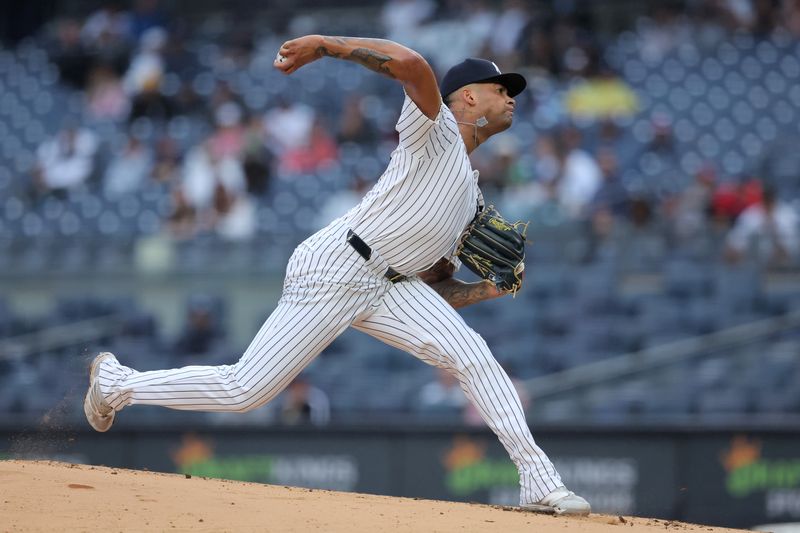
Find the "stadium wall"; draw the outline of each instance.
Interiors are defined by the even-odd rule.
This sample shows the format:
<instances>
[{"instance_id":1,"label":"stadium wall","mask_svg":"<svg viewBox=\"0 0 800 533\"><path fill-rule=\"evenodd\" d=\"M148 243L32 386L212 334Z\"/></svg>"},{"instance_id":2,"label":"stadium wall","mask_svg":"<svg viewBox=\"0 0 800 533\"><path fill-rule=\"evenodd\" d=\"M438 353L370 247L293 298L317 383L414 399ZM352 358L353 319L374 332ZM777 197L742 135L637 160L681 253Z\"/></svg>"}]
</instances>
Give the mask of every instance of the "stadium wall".
<instances>
[{"instance_id":1,"label":"stadium wall","mask_svg":"<svg viewBox=\"0 0 800 533\"><path fill-rule=\"evenodd\" d=\"M286 485L399 496L515 505L518 477L515 468L493 435L483 430L459 428L375 428L337 427L324 430L303 427L198 429L167 426L163 429L122 427L104 435L71 430L15 432L12 427L0 431L0 458L49 458L85 463ZM642 516L734 527L800 520L800 429L739 427L707 429L690 427L601 429L589 427L537 429L537 440L549 451L569 487L590 499L596 512Z\"/></svg>"}]
</instances>

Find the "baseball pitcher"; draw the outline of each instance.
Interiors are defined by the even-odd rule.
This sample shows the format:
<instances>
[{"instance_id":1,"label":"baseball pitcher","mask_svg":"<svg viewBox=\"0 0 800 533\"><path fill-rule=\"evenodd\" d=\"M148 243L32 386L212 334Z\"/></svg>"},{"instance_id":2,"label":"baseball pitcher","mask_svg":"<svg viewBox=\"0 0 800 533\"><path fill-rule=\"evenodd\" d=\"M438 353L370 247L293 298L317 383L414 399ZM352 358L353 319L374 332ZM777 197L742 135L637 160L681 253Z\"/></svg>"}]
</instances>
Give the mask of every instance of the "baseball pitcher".
<instances>
[{"instance_id":1,"label":"baseball pitcher","mask_svg":"<svg viewBox=\"0 0 800 533\"><path fill-rule=\"evenodd\" d=\"M512 126L516 97L527 86L523 75L502 72L492 61L470 58L450 68L439 85L427 61L413 50L388 40L309 35L283 43L273 65L287 75L323 57L352 61L399 82L406 95L396 127L400 140L381 178L356 207L298 245L288 263L281 299L238 362L221 366L190 366L178 369L140 372L120 364L112 353L101 353L93 360L84 407L88 421L96 431L108 431L117 412L133 404L156 405L183 410L244 412L262 406L284 389L333 339L351 326L453 374L515 463L520 475L520 505L537 512L584 515L591 511L587 501L566 489L551 461L534 441L514 386L485 343L463 320L455 308L515 292L521 285L525 234L485 205L478 187L478 172L471 168L469 154L488 139ZM465 283L452 277L461 261L485 278L478 283Z\"/></svg>"}]
</instances>

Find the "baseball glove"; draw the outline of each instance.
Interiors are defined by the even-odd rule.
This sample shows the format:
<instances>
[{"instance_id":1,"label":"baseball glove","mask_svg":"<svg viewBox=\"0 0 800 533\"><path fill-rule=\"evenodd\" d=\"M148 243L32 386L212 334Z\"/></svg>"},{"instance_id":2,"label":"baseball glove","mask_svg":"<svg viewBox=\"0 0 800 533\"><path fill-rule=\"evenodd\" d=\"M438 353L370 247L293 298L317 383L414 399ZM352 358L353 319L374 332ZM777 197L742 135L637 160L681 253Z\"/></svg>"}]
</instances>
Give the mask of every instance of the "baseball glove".
<instances>
[{"instance_id":1,"label":"baseball glove","mask_svg":"<svg viewBox=\"0 0 800 533\"><path fill-rule=\"evenodd\" d=\"M527 223L517 222L512 224L506 221L494 207L490 205L477 214L466 230L457 249L457 254L462 263L481 278L491 281L500 290L514 294L521 288L524 265Z\"/></svg>"}]
</instances>

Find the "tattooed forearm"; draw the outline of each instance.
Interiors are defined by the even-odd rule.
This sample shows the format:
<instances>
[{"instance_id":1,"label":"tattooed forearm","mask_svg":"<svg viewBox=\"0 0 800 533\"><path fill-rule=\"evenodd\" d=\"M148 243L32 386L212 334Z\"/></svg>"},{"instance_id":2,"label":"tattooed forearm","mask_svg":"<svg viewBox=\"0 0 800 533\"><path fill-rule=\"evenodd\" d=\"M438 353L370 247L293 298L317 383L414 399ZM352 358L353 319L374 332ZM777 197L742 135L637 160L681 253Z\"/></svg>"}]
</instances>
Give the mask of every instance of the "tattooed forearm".
<instances>
[{"instance_id":1,"label":"tattooed forearm","mask_svg":"<svg viewBox=\"0 0 800 533\"><path fill-rule=\"evenodd\" d=\"M498 297L502 294L489 282L467 283L451 278L438 283L433 284L430 286L455 308L464 307L482 301Z\"/></svg>"},{"instance_id":2,"label":"tattooed forearm","mask_svg":"<svg viewBox=\"0 0 800 533\"><path fill-rule=\"evenodd\" d=\"M389 41L374 39L361 39L323 36L323 44L316 48L316 53L321 57L330 57L349 60L360 64L369 69L393 78L397 78L387 63L393 60L392 56L379 50ZM342 51L343 47L348 51Z\"/></svg>"},{"instance_id":3,"label":"tattooed forearm","mask_svg":"<svg viewBox=\"0 0 800 533\"><path fill-rule=\"evenodd\" d=\"M358 48L353 50L348 58L355 62L359 63L369 69L388 76L392 78L396 78L394 74L386 63L393 59L389 56L367 48Z\"/></svg>"}]
</instances>

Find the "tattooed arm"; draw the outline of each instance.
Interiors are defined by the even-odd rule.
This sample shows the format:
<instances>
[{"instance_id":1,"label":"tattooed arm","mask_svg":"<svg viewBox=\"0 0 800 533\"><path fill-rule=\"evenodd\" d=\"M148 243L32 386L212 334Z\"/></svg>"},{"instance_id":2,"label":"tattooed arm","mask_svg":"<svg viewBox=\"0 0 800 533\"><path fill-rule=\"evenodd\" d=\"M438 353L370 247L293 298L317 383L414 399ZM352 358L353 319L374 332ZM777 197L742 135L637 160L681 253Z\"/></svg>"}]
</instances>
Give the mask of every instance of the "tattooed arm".
<instances>
[{"instance_id":1,"label":"tattooed arm","mask_svg":"<svg viewBox=\"0 0 800 533\"><path fill-rule=\"evenodd\" d=\"M307 64L326 56L355 62L369 69L397 80L403 85L408 95L429 118L434 119L438 116L441 105L441 99L435 75L426 60L415 51L389 40L348 37L335 37L316 35L309 35L285 42L281 47L274 63L275 67L288 75Z\"/></svg>"},{"instance_id":2,"label":"tattooed arm","mask_svg":"<svg viewBox=\"0 0 800 533\"><path fill-rule=\"evenodd\" d=\"M474 283L467 283L453 278L454 266L447 259L441 259L431 268L417 275L430 286L455 308L464 307L485 300L496 298L503 295L491 282L485 281Z\"/></svg>"},{"instance_id":3,"label":"tattooed arm","mask_svg":"<svg viewBox=\"0 0 800 533\"><path fill-rule=\"evenodd\" d=\"M450 277L449 279L429 285L451 305L455 308L464 307L482 301L499 297L505 294L496 288L494 284L488 281L483 281L472 283L467 283Z\"/></svg>"}]
</instances>

